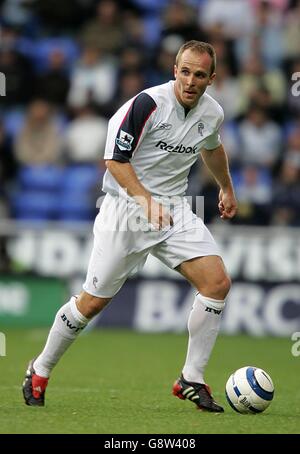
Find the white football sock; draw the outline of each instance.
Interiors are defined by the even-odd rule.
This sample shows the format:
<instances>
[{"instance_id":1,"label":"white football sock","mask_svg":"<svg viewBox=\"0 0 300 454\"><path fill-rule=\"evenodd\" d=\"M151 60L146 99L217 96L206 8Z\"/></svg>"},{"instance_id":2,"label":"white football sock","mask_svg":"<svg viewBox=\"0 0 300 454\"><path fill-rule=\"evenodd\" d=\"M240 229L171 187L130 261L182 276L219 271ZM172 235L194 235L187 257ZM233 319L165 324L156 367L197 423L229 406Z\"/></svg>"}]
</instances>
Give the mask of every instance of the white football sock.
<instances>
[{"instance_id":1,"label":"white football sock","mask_svg":"<svg viewBox=\"0 0 300 454\"><path fill-rule=\"evenodd\" d=\"M205 367L208 361L220 328L221 314L226 302L222 300L217 300L206 297L198 293L195 298L188 322L189 338L187 355L185 364L182 372L185 380L200 383L205 383L203 375Z\"/></svg>"},{"instance_id":2,"label":"white football sock","mask_svg":"<svg viewBox=\"0 0 300 454\"><path fill-rule=\"evenodd\" d=\"M73 296L70 301L60 308L57 313L53 324L50 330L46 344L42 352L34 362L34 368L37 375L48 378L52 370L64 353L76 338L89 321L87 318L80 313L76 305L76 297Z\"/></svg>"}]
</instances>

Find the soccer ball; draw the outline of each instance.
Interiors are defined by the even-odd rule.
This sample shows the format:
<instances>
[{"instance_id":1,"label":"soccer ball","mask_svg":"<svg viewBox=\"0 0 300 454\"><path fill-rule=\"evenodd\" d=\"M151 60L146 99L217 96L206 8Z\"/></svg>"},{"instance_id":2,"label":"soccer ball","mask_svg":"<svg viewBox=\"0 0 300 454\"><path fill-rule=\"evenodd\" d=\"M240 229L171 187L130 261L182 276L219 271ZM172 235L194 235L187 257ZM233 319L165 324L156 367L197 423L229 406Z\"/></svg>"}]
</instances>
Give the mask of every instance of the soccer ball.
<instances>
[{"instance_id":1,"label":"soccer ball","mask_svg":"<svg viewBox=\"0 0 300 454\"><path fill-rule=\"evenodd\" d=\"M274 386L271 377L263 370L259 368L250 366L246 366L235 371L229 378L226 384L226 397L231 407L236 411L244 414L249 413L254 414L263 412L270 404L273 398L274 392Z\"/></svg>"}]
</instances>

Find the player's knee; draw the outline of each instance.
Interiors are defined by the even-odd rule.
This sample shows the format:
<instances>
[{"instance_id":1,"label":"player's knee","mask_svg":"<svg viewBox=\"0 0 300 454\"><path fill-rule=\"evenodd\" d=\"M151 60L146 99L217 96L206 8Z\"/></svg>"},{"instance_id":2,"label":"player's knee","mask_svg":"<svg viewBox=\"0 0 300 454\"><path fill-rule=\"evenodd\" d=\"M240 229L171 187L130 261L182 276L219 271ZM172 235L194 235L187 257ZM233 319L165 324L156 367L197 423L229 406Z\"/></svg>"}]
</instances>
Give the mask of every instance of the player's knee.
<instances>
[{"instance_id":1,"label":"player's knee","mask_svg":"<svg viewBox=\"0 0 300 454\"><path fill-rule=\"evenodd\" d=\"M76 302L78 310L87 318L91 318L98 314L106 305L110 302L111 298L103 298L94 296L86 292L82 292L78 298Z\"/></svg>"},{"instance_id":2,"label":"player's knee","mask_svg":"<svg viewBox=\"0 0 300 454\"><path fill-rule=\"evenodd\" d=\"M229 291L231 286L231 282L230 278L227 274L223 274L220 276L216 276L214 280L209 284L207 289L205 289L205 294L208 295L213 298L220 300L224 300L226 297Z\"/></svg>"},{"instance_id":3,"label":"player's knee","mask_svg":"<svg viewBox=\"0 0 300 454\"><path fill-rule=\"evenodd\" d=\"M225 299L230 290L231 286L231 280L230 278L226 273L219 282L218 285L218 292L220 295L220 299Z\"/></svg>"}]
</instances>

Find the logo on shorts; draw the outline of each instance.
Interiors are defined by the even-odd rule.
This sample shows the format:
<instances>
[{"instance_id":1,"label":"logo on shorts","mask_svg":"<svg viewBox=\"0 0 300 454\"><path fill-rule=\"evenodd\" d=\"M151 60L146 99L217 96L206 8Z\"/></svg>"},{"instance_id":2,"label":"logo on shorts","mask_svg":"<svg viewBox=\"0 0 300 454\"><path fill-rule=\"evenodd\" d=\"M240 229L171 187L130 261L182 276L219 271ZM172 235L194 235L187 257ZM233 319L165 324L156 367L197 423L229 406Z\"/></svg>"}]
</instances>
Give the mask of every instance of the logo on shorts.
<instances>
[{"instance_id":1,"label":"logo on shorts","mask_svg":"<svg viewBox=\"0 0 300 454\"><path fill-rule=\"evenodd\" d=\"M96 289L97 287L98 280L97 277L93 277L93 285Z\"/></svg>"},{"instance_id":2,"label":"logo on shorts","mask_svg":"<svg viewBox=\"0 0 300 454\"><path fill-rule=\"evenodd\" d=\"M132 149L132 143L134 139L134 137L128 133L122 130L120 130L120 135L117 139L116 137L116 143L119 149L123 151L126 150L128 151Z\"/></svg>"}]
</instances>

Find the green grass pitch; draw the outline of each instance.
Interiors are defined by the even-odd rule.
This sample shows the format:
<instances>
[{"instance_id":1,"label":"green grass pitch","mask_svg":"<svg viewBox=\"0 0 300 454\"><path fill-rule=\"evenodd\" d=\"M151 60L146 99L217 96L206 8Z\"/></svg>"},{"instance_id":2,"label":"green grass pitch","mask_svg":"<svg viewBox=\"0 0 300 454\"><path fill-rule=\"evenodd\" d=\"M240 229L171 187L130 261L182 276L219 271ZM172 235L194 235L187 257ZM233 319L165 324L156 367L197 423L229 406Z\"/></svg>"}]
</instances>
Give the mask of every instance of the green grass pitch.
<instances>
[{"instance_id":1,"label":"green grass pitch","mask_svg":"<svg viewBox=\"0 0 300 454\"><path fill-rule=\"evenodd\" d=\"M178 399L171 395L171 387L180 372L185 356L187 336L183 334L144 334L122 330L102 330L85 333L77 340L54 370L47 391L45 408L34 408L25 406L21 394L21 384L28 360L38 353L44 342L47 332L43 330L1 330L6 334L7 357L0 357L0 408L0 433L40 433L157 434L181 434L278 433L300 433L300 358L291 355L292 342L288 339L270 338L252 338L245 336L219 337L207 369L206 380L211 385L215 397L225 408L225 414L210 414L199 411L191 402ZM236 369L246 365L253 365L264 368L272 377L275 385L275 396L270 406L264 413L257 415L239 415L228 406L224 393L224 386L229 375Z\"/></svg>"}]
</instances>

